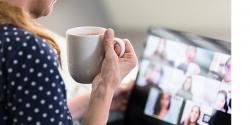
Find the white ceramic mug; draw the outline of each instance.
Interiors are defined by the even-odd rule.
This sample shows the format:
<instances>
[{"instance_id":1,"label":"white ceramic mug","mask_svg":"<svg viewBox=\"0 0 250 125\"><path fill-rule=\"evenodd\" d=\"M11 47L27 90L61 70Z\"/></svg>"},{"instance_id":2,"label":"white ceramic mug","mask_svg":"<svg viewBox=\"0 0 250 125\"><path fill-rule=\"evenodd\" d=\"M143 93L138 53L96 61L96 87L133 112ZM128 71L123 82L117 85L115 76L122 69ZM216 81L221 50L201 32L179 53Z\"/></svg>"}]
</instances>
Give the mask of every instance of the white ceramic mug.
<instances>
[{"instance_id":1,"label":"white ceramic mug","mask_svg":"<svg viewBox=\"0 0 250 125\"><path fill-rule=\"evenodd\" d=\"M107 29L100 27L93 27L89 26L87 27L78 27L67 30L66 35L67 43L68 65L70 74L74 80L80 83L91 83L94 78L100 71L103 59L104 59L104 54L103 41L102 43L104 33ZM119 57L120 57L124 54L125 50L125 44L123 40L119 38L115 38L113 43L118 43L120 47L120 52Z\"/></svg>"}]
</instances>

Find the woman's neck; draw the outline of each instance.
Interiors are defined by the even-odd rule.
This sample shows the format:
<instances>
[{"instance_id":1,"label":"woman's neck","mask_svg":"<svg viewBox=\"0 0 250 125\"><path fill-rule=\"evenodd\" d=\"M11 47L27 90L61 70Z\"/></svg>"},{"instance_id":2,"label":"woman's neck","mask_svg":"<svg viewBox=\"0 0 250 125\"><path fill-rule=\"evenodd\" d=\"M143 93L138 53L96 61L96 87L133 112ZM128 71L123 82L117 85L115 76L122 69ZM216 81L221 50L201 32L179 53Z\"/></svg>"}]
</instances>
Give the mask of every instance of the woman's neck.
<instances>
[{"instance_id":1,"label":"woman's neck","mask_svg":"<svg viewBox=\"0 0 250 125\"><path fill-rule=\"evenodd\" d=\"M188 121L190 122L187 121L183 124L186 125L197 125L197 123L195 122Z\"/></svg>"},{"instance_id":2,"label":"woman's neck","mask_svg":"<svg viewBox=\"0 0 250 125\"><path fill-rule=\"evenodd\" d=\"M158 116L162 119L168 114L169 110L165 109L161 109Z\"/></svg>"}]
</instances>

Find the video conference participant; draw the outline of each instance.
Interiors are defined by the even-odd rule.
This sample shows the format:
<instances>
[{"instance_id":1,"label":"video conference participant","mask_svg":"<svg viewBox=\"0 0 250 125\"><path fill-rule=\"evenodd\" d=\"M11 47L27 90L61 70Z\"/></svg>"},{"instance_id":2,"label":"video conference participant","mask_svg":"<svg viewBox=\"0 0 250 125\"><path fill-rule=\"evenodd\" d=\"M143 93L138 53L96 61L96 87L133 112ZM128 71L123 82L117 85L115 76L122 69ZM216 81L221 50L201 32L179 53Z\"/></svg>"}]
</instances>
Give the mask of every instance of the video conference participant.
<instances>
[{"instance_id":1,"label":"video conference participant","mask_svg":"<svg viewBox=\"0 0 250 125\"><path fill-rule=\"evenodd\" d=\"M195 105L196 106L193 106L191 111L187 118L180 124L178 125L199 125L198 122L198 121L200 117L201 111L199 106Z\"/></svg>"},{"instance_id":2,"label":"video conference participant","mask_svg":"<svg viewBox=\"0 0 250 125\"><path fill-rule=\"evenodd\" d=\"M165 92L161 92L158 97L154 108L154 115L160 119L168 122L173 122L173 119L171 114L170 113L171 101L171 97L170 93L167 92L163 93Z\"/></svg>"},{"instance_id":3,"label":"video conference participant","mask_svg":"<svg viewBox=\"0 0 250 125\"><path fill-rule=\"evenodd\" d=\"M170 66L174 66L174 62L168 58L167 45L168 44L166 39L164 39L160 38L156 48L152 55L148 58L151 60L153 60L162 62L162 63Z\"/></svg>"},{"instance_id":4,"label":"video conference participant","mask_svg":"<svg viewBox=\"0 0 250 125\"><path fill-rule=\"evenodd\" d=\"M167 42L163 39L159 39L158 45L157 45L156 49L150 59L155 59L159 61L167 60L167 51L166 53Z\"/></svg>"},{"instance_id":5,"label":"video conference participant","mask_svg":"<svg viewBox=\"0 0 250 125\"><path fill-rule=\"evenodd\" d=\"M227 100L227 92L224 90L220 90L219 92L218 90L217 97L215 104L215 109L223 112L227 112L228 111Z\"/></svg>"},{"instance_id":6,"label":"video conference participant","mask_svg":"<svg viewBox=\"0 0 250 125\"><path fill-rule=\"evenodd\" d=\"M201 70L199 65L194 62L196 55L197 51L196 47L192 46L188 46L186 50L186 62L182 63L177 66L177 68L181 70L186 74L191 74L192 76L192 74L196 75L200 73L200 69Z\"/></svg>"},{"instance_id":7,"label":"video conference participant","mask_svg":"<svg viewBox=\"0 0 250 125\"><path fill-rule=\"evenodd\" d=\"M223 62L219 64L219 67L218 65L216 70L218 71L209 71L209 72L207 76L209 78L210 78L223 82L221 83L230 84L231 82L231 57L230 57L225 61L227 62ZM216 62L216 58L214 59L215 61L213 62Z\"/></svg>"},{"instance_id":8,"label":"video conference participant","mask_svg":"<svg viewBox=\"0 0 250 125\"><path fill-rule=\"evenodd\" d=\"M192 91L192 77L190 76L188 76L182 85L181 89L179 90L178 91L176 95L179 96L183 97L185 99L192 100L193 95L191 89Z\"/></svg>"}]
</instances>

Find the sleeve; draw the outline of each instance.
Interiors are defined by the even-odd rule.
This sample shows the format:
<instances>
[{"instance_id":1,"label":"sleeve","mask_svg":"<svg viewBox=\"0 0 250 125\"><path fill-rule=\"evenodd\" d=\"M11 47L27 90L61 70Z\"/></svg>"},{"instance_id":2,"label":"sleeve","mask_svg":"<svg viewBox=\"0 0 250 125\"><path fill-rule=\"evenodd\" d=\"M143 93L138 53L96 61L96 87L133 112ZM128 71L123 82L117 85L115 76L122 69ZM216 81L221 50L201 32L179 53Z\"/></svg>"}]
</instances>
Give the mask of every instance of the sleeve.
<instances>
[{"instance_id":1,"label":"sleeve","mask_svg":"<svg viewBox=\"0 0 250 125\"><path fill-rule=\"evenodd\" d=\"M72 123L71 119L72 119L67 106L66 97L66 92L64 84L57 67L58 63L55 55L48 43L43 40L31 35L28 35L22 39L26 40L19 40L16 44L12 44L12 49L9 53L6 64L7 78L8 85L7 94L8 103L6 107L9 112L9 119L12 123L22 125L20 124L44 125L51 125L49 124L58 125L71 125Z\"/></svg>"}]
</instances>

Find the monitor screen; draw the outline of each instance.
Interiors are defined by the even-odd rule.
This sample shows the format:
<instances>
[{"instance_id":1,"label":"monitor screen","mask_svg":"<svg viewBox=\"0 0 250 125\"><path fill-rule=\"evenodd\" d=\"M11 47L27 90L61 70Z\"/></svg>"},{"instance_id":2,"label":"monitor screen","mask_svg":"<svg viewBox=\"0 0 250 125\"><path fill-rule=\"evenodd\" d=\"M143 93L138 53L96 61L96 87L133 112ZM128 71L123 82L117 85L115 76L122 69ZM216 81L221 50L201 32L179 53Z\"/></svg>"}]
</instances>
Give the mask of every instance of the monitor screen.
<instances>
[{"instance_id":1,"label":"monitor screen","mask_svg":"<svg viewBox=\"0 0 250 125\"><path fill-rule=\"evenodd\" d=\"M129 108L134 110L134 108L140 106L142 116L153 121L151 124L159 121L163 124L182 125L193 123L201 125L211 125L215 124L217 111L225 115L225 119L220 118L220 122L228 121L226 116L230 116L231 121L231 60L230 51L227 51L228 46L221 46L222 41L219 42L215 40L191 34L163 29L160 29L164 31L161 35L151 32L150 32L147 38L144 52L140 64L140 68L136 82L136 87L132 95L131 104ZM140 96L145 99L140 102L132 100L134 98L139 98ZM172 35L176 38L168 37ZM142 106L138 104L142 102ZM145 93L143 95L140 91Z\"/></svg>"}]
</instances>

